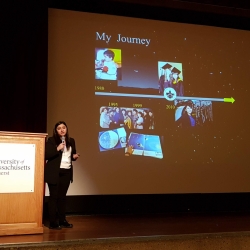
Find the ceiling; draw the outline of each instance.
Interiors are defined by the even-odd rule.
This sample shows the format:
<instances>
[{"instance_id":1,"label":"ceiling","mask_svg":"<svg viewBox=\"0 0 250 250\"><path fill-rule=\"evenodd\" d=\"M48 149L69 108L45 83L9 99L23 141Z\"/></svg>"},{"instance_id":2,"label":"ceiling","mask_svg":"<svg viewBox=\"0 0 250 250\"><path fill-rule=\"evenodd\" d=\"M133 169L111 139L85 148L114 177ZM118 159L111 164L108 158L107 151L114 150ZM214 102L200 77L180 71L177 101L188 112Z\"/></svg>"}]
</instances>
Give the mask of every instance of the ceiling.
<instances>
[{"instance_id":1,"label":"ceiling","mask_svg":"<svg viewBox=\"0 0 250 250\"><path fill-rule=\"evenodd\" d=\"M214 13L228 15L237 16L250 17L250 1L246 0L239 0L235 1L231 0L111 0L111 2L120 2L134 4L154 6L159 7L179 9L182 9L194 11Z\"/></svg>"}]
</instances>

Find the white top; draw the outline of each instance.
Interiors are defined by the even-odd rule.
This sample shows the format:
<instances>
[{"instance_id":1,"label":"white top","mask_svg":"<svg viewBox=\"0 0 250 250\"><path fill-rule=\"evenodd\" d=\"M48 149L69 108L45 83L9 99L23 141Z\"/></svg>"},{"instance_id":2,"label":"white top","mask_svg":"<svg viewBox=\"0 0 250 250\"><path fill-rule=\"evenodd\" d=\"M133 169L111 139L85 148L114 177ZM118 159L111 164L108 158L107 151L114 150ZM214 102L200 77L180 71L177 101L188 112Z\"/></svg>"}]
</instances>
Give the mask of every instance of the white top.
<instances>
[{"instance_id":1,"label":"white top","mask_svg":"<svg viewBox=\"0 0 250 250\"><path fill-rule=\"evenodd\" d=\"M68 150L67 147L65 147L63 152L62 155L61 163L60 168L66 169L70 169L71 167L71 153L72 149L70 146Z\"/></svg>"}]
</instances>

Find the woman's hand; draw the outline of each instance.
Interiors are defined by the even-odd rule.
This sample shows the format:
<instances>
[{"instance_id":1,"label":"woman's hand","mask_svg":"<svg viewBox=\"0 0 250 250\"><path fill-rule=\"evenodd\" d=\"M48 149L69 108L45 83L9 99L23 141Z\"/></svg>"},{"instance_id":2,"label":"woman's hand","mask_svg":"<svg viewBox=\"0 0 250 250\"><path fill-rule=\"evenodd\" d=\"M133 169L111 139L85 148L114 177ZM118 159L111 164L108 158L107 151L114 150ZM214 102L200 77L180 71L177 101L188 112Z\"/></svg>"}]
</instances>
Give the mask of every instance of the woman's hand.
<instances>
[{"instance_id":1,"label":"woman's hand","mask_svg":"<svg viewBox=\"0 0 250 250\"><path fill-rule=\"evenodd\" d=\"M78 153L74 154L73 155L73 159L76 160L80 157L80 154Z\"/></svg>"},{"instance_id":2,"label":"woman's hand","mask_svg":"<svg viewBox=\"0 0 250 250\"><path fill-rule=\"evenodd\" d=\"M64 143L66 142L64 142L60 143L57 147L57 151L63 150L66 144Z\"/></svg>"}]
</instances>

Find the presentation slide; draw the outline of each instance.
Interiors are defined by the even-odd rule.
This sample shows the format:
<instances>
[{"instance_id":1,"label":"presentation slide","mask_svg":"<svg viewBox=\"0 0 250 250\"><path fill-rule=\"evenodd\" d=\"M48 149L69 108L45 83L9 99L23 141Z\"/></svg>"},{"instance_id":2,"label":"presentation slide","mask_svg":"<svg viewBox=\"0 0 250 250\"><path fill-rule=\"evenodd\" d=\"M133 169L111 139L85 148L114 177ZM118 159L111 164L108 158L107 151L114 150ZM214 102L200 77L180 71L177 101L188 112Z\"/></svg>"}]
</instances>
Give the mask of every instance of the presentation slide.
<instances>
[{"instance_id":1,"label":"presentation slide","mask_svg":"<svg viewBox=\"0 0 250 250\"><path fill-rule=\"evenodd\" d=\"M70 135L76 140L77 150L81 153L81 157L74 165L74 173L75 179L69 190L70 195L101 194L137 194L250 192L250 183L247 177L250 176L249 159L250 147L246 146L250 140L249 125L249 111L248 102L250 91L249 85L250 73L250 32L243 30L124 17L63 10L49 9L48 101L48 133L52 136L52 129L57 120L65 120L69 127Z\"/></svg>"}]
</instances>

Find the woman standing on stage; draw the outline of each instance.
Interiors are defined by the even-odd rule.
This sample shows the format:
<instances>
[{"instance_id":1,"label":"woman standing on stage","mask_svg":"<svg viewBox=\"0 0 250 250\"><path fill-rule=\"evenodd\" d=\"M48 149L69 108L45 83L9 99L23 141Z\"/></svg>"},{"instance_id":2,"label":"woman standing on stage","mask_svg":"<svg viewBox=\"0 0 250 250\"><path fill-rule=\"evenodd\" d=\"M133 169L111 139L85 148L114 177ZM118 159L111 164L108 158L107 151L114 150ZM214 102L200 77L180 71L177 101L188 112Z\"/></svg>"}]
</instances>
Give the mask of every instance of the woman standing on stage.
<instances>
[{"instance_id":1,"label":"woman standing on stage","mask_svg":"<svg viewBox=\"0 0 250 250\"><path fill-rule=\"evenodd\" d=\"M55 124L53 132L53 137L49 137L45 145L45 158L46 162L45 171L44 178L45 176L45 181L48 185L50 195L49 198L49 215L50 223L49 228L52 229L71 228L74 226L66 221L65 213L66 203L65 205L67 191L70 185L73 181L73 167L72 162L78 159L80 155L76 151L75 140L69 137L68 128L64 121L60 121Z\"/></svg>"}]
</instances>

